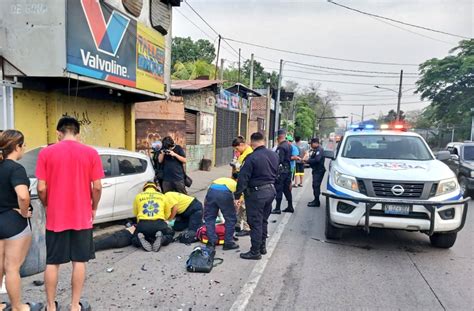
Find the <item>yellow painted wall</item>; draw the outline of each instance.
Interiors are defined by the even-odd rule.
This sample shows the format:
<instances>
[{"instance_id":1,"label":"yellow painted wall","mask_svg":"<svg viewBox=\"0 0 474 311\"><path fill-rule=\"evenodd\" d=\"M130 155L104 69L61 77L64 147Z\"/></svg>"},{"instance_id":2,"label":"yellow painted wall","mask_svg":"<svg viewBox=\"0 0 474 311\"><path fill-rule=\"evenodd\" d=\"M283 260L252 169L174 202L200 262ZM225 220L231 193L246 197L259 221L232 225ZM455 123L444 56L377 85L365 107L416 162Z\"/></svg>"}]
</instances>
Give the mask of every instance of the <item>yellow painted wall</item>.
<instances>
[{"instance_id":1,"label":"yellow painted wall","mask_svg":"<svg viewBox=\"0 0 474 311\"><path fill-rule=\"evenodd\" d=\"M134 150L134 138L130 139L135 132L134 127L135 122L131 122L134 118L133 105L117 102L91 99L64 95L56 92L41 92L17 89L14 93L15 121L15 127L25 133L29 148L35 147L49 143L53 143L57 141L56 129L57 121L62 115L67 114L76 117L81 123L81 141L90 145Z\"/></svg>"},{"instance_id":2,"label":"yellow painted wall","mask_svg":"<svg viewBox=\"0 0 474 311\"><path fill-rule=\"evenodd\" d=\"M25 136L25 141L28 150L48 143L47 130L46 109L47 111L47 93L20 89L14 89L14 119L15 129L20 130Z\"/></svg>"}]
</instances>

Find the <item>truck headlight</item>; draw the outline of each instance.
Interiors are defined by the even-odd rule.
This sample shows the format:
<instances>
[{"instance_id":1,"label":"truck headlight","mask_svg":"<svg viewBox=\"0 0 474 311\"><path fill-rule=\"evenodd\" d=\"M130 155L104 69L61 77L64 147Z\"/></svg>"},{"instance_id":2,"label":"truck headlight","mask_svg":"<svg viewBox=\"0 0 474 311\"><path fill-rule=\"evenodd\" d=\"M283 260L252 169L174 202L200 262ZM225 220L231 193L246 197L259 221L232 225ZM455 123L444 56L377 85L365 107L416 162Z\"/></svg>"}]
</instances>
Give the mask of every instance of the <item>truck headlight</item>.
<instances>
[{"instance_id":1,"label":"truck headlight","mask_svg":"<svg viewBox=\"0 0 474 311\"><path fill-rule=\"evenodd\" d=\"M334 180L335 184L346 189L348 189L352 191L359 192L358 185L357 181L355 177L343 174L337 171L335 171Z\"/></svg>"},{"instance_id":2,"label":"truck headlight","mask_svg":"<svg viewBox=\"0 0 474 311\"><path fill-rule=\"evenodd\" d=\"M453 192L459 189L459 186L457 181L456 178L449 178L451 179L442 180L439 184L437 189L436 196L437 196Z\"/></svg>"}]
</instances>

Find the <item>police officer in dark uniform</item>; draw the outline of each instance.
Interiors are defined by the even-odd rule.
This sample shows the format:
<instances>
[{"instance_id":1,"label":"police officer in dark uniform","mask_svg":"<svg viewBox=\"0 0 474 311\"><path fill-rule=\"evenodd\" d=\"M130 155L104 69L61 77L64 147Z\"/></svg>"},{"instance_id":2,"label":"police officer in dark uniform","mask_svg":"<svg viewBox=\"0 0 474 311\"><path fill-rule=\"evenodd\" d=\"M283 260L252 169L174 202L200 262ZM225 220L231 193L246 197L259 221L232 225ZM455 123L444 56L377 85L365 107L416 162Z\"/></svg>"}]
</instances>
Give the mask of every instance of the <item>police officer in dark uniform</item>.
<instances>
[{"instance_id":1,"label":"police officer in dark uniform","mask_svg":"<svg viewBox=\"0 0 474 311\"><path fill-rule=\"evenodd\" d=\"M281 208L280 210L282 199L284 194L288 202L288 206L283 212L293 213L294 211L292 200L291 185L292 181L291 164L292 147L286 139L286 130L280 129L277 134L278 136L277 140L278 144L276 151L279 158L279 165L277 179L275 186L277 194L276 195L276 206L272 213L273 214L281 214Z\"/></svg>"},{"instance_id":2,"label":"police officer in dark uniform","mask_svg":"<svg viewBox=\"0 0 474 311\"><path fill-rule=\"evenodd\" d=\"M279 163L277 154L265 147L265 141L264 136L258 132L251 135L251 145L254 150L246 159L240 171L236 191L234 195L236 206L243 193L245 194L245 200L247 216L247 220L250 227L251 247L249 252L240 254L240 258L257 260L261 259L261 256L266 254L266 242L268 231L268 219L270 215L273 201L276 193L274 185L275 183Z\"/></svg>"},{"instance_id":3,"label":"police officer in dark uniform","mask_svg":"<svg viewBox=\"0 0 474 311\"><path fill-rule=\"evenodd\" d=\"M311 141L311 145L312 151L311 149L310 155L307 162L312 169L312 177L313 179L312 184L314 197L313 201L308 203L307 207L320 207L320 202L319 198L320 196L320 189L323 178L326 170L325 167L325 160L323 154L324 149L320 146L320 142L319 138L313 138Z\"/></svg>"}]
</instances>

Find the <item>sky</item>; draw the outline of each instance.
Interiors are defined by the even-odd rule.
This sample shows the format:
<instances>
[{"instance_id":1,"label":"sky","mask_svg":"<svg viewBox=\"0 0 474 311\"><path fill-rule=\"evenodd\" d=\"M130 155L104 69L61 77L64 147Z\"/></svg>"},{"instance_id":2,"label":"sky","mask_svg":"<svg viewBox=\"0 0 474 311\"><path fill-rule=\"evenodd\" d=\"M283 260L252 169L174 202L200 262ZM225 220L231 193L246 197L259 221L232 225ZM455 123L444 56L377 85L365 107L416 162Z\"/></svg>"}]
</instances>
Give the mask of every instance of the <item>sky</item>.
<instances>
[{"instance_id":1,"label":"sky","mask_svg":"<svg viewBox=\"0 0 474 311\"><path fill-rule=\"evenodd\" d=\"M318 85L323 95L329 90L339 92L335 115L352 117L355 122L361 119L363 104L365 119L376 117L396 108L400 69L404 71L403 88L401 108L404 112L422 109L429 104L413 93L418 75L418 65L428 59L444 57L459 42L460 38L384 21L339 7L324 0L183 0L187 2L223 37L275 48L328 57L375 62L404 64L400 65L370 64L333 60L273 51L230 41L227 42L237 51L241 47L243 59L249 59L252 52L267 71L278 70L280 58L284 60L283 75L283 86L287 80L296 81L302 89L312 84ZM472 38L474 34L474 0L333 0L338 3L371 13L454 34ZM173 36L208 39L213 43L217 42L217 35L183 2L173 13ZM238 55L224 42L221 55L228 65L238 61ZM348 70L383 72L387 74L336 70L332 68ZM376 89L376 85L393 90ZM353 76L346 74L365 75L370 77Z\"/></svg>"}]
</instances>

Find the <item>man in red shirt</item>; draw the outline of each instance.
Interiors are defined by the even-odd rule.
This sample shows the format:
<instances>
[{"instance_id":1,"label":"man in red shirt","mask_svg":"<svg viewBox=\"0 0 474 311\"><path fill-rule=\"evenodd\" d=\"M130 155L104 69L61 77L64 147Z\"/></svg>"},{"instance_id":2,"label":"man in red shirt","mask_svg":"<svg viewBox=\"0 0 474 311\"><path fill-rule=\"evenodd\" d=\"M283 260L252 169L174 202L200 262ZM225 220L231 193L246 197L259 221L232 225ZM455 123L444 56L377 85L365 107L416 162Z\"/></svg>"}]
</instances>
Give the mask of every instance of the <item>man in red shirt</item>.
<instances>
[{"instance_id":1,"label":"man in red shirt","mask_svg":"<svg viewBox=\"0 0 474 311\"><path fill-rule=\"evenodd\" d=\"M85 279L86 262L95 258L92 230L95 216L102 190L101 180L104 176L101 160L96 150L79 142L80 124L74 117L64 116L58 121L57 132L59 142L44 149L39 154L36 172L38 183L38 194L46 210L46 232L47 264L45 274L45 282L47 298L47 310L55 311L58 303L55 301L58 279L59 266L65 263L72 262L73 267L72 276L72 293L71 310L81 310L81 304L80 299Z\"/></svg>"}]
</instances>

